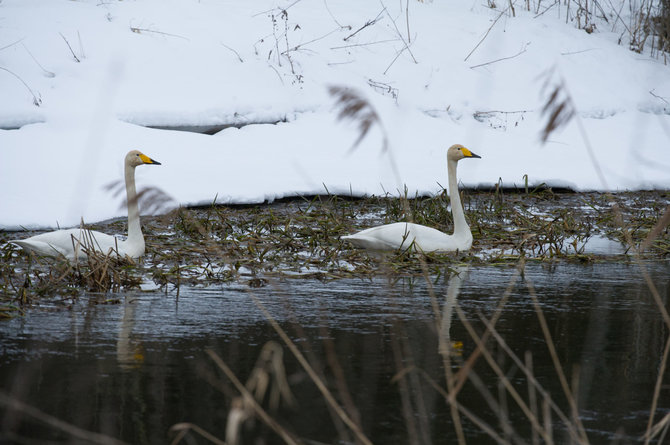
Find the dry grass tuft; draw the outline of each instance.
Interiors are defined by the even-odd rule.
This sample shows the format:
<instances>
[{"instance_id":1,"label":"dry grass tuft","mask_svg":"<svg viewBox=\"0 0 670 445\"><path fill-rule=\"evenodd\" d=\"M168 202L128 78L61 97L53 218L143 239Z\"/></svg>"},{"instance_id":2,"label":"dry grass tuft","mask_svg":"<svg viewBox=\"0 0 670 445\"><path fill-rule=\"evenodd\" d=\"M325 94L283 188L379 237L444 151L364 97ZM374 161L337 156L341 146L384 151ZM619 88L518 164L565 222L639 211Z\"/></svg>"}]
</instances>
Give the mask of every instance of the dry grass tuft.
<instances>
[{"instance_id":1,"label":"dry grass tuft","mask_svg":"<svg viewBox=\"0 0 670 445\"><path fill-rule=\"evenodd\" d=\"M545 80L542 91L548 93L545 103L541 111L542 116L547 116L547 121L541 133L541 141L546 142L551 134L555 131L566 125L575 115L575 108L562 80L555 81L553 69L545 74Z\"/></svg>"},{"instance_id":2,"label":"dry grass tuft","mask_svg":"<svg viewBox=\"0 0 670 445\"><path fill-rule=\"evenodd\" d=\"M338 120L350 120L358 123L359 134L351 149L356 148L365 137L374 125L381 125L380 119L377 113L367 99L358 92L348 87L336 86L331 86L328 91L335 100L336 107L339 109L338 116ZM386 151L387 147L386 137L384 138L383 151Z\"/></svg>"}]
</instances>

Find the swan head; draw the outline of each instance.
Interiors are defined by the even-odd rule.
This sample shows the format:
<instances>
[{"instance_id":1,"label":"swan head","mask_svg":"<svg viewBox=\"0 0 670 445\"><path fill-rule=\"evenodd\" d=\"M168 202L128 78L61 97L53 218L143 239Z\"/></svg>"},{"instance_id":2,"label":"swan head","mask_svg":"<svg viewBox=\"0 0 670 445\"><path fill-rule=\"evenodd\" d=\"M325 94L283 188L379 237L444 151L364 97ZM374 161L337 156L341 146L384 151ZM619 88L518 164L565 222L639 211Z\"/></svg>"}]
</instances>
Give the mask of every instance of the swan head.
<instances>
[{"instance_id":1,"label":"swan head","mask_svg":"<svg viewBox=\"0 0 670 445\"><path fill-rule=\"evenodd\" d=\"M145 164L161 165L161 163L152 159L144 154L137 150L131 150L126 156L125 161L126 165L133 167Z\"/></svg>"},{"instance_id":2,"label":"swan head","mask_svg":"<svg viewBox=\"0 0 670 445\"><path fill-rule=\"evenodd\" d=\"M448 149L447 154L447 159L451 161L458 161L465 158L481 158L480 156L475 154L468 149L462 145L458 144L454 144Z\"/></svg>"}]
</instances>

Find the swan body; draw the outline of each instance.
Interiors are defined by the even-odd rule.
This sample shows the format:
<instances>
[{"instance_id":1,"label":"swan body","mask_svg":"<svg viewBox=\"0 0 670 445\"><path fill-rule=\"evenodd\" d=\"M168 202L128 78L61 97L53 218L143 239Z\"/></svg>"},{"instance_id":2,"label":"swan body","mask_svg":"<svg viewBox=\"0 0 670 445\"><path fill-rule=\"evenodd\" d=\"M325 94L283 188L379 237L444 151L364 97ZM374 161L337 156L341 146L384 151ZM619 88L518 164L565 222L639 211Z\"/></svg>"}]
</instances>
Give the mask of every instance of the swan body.
<instances>
[{"instance_id":1,"label":"swan body","mask_svg":"<svg viewBox=\"0 0 670 445\"><path fill-rule=\"evenodd\" d=\"M128 210L128 236L125 240L103 233L82 228L75 228L52 231L21 240L11 240L10 242L36 254L54 257L64 257L70 261L87 259L85 250L92 249L105 255L117 255L121 257L139 258L145 251L145 243L141 229L135 182L135 167L146 164L159 165L161 164L136 150L132 150L126 155L124 168Z\"/></svg>"},{"instance_id":2,"label":"swan body","mask_svg":"<svg viewBox=\"0 0 670 445\"><path fill-rule=\"evenodd\" d=\"M391 250L406 249L412 246L418 250L426 252L443 252L464 251L470 249L473 241L473 237L464 215L457 184L457 164L459 160L466 158L481 158L462 145L457 144L450 147L447 152L447 161L450 199L454 223L454 233L450 235L433 228L417 224L405 222L399 222L370 228L351 235L340 237L347 240L356 246L367 249L386 251Z\"/></svg>"}]
</instances>

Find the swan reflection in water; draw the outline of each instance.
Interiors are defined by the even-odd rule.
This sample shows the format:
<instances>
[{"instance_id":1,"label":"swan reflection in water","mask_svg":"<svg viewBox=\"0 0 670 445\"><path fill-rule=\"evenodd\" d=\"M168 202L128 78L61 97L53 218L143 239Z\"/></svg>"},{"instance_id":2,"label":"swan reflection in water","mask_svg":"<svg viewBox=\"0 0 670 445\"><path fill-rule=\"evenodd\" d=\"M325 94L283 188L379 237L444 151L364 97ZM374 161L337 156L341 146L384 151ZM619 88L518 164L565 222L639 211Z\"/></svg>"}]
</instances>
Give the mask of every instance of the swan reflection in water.
<instances>
[{"instance_id":1,"label":"swan reflection in water","mask_svg":"<svg viewBox=\"0 0 670 445\"><path fill-rule=\"evenodd\" d=\"M116 356L120 369L129 370L140 368L144 362L144 349L140 341L132 338L132 333L135 323L135 312L136 304L134 298L126 297L121 305L123 309L123 314L120 323L117 341Z\"/></svg>"},{"instance_id":2,"label":"swan reflection in water","mask_svg":"<svg viewBox=\"0 0 670 445\"><path fill-rule=\"evenodd\" d=\"M463 343L460 341L452 341L450 331L454 309L455 309L462 282L467 276L469 266L457 266L453 271L448 284L445 300L443 307L440 328L439 342L438 351L441 356L462 356Z\"/></svg>"}]
</instances>

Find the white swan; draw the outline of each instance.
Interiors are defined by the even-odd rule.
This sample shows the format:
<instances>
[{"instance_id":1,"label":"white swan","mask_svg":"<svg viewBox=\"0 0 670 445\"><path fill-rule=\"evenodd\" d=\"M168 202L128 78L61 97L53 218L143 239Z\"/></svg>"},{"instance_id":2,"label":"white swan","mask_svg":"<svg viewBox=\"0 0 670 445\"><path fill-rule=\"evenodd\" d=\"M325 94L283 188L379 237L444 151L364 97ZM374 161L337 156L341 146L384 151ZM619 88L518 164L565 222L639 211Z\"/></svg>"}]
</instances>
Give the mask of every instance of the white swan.
<instances>
[{"instance_id":1,"label":"white swan","mask_svg":"<svg viewBox=\"0 0 670 445\"><path fill-rule=\"evenodd\" d=\"M367 229L355 234L340 237L349 241L356 246L372 250L388 250L407 249L413 244L416 249L426 252L440 252L463 251L467 250L472 246L473 237L465 218L457 184L457 161L466 158L481 158L463 146L458 144L450 147L447 152L448 180L450 199L454 223L454 235L449 235L433 228L412 223L401 222L384 225Z\"/></svg>"},{"instance_id":2,"label":"white swan","mask_svg":"<svg viewBox=\"0 0 670 445\"><path fill-rule=\"evenodd\" d=\"M69 260L83 260L87 257L83 249L92 248L106 255L111 253L123 257L137 258L143 255L145 251L145 243L141 229L135 182L135 168L140 165L147 164L159 165L161 164L136 150L132 150L126 155L124 172L127 197L128 217L128 236L125 241L104 233L78 228L59 230L45 233L21 240L11 240L10 242L36 254L57 257L63 256Z\"/></svg>"}]
</instances>

